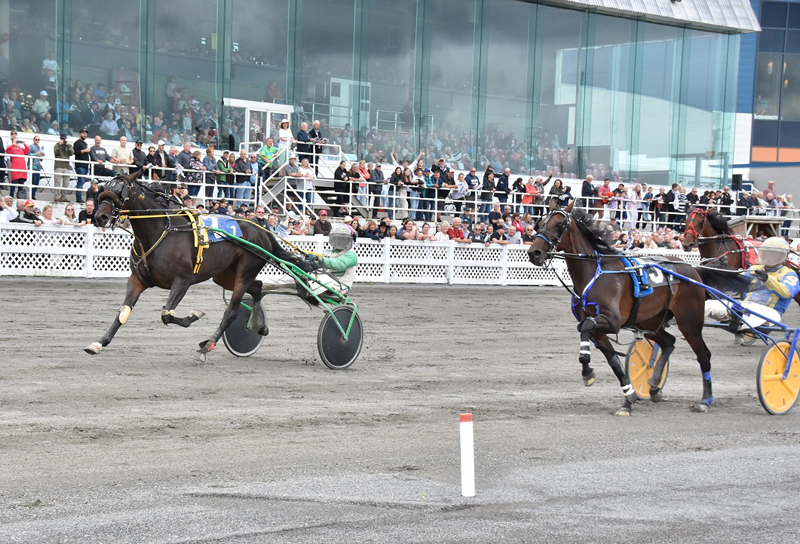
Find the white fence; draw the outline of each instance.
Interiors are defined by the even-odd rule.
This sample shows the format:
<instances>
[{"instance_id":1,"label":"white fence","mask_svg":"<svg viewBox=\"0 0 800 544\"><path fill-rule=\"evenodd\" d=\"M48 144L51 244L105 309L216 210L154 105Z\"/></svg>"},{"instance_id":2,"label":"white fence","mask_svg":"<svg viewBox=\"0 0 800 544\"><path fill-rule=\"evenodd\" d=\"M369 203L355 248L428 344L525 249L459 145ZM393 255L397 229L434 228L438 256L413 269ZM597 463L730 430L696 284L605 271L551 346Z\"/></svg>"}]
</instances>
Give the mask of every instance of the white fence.
<instances>
[{"instance_id":1,"label":"white fence","mask_svg":"<svg viewBox=\"0 0 800 544\"><path fill-rule=\"evenodd\" d=\"M387 240L379 242L360 239L355 249L359 257L356 281L382 283L423 283L489 285L561 285L551 269L535 267L528 261L526 245L486 246L448 242L418 242ZM93 226L77 227L0 224L0 276L92 277L128 277L131 235L121 230L102 230ZM291 237L291 242L300 249L321 253L326 249L325 236ZM699 254L665 250L660 252L642 252L642 254L676 255L692 264L699 264ZM553 260L553 267L565 281L570 281L563 260ZM267 265L262 273L272 275L279 273Z\"/></svg>"}]
</instances>

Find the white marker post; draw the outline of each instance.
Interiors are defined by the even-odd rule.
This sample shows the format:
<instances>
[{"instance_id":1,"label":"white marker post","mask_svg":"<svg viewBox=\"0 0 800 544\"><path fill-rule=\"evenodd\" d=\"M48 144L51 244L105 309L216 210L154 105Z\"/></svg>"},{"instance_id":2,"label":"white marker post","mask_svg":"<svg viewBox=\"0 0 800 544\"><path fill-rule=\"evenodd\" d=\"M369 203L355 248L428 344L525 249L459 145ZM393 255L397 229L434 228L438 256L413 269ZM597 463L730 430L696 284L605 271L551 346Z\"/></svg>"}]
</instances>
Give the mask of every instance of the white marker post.
<instances>
[{"instance_id":1,"label":"white marker post","mask_svg":"<svg viewBox=\"0 0 800 544\"><path fill-rule=\"evenodd\" d=\"M475 491L474 449L473 422L472 414L460 414L460 435L461 457L461 478L462 496L467 497L475 497Z\"/></svg>"}]
</instances>

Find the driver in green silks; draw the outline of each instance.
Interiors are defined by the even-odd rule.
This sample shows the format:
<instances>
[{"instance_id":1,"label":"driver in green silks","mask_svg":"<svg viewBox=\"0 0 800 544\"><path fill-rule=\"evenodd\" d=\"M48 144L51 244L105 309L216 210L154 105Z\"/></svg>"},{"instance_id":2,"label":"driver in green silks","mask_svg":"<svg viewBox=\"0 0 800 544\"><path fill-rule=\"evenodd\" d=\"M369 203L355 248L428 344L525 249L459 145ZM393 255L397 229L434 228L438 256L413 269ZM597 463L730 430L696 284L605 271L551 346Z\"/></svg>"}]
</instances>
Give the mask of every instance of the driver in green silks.
<instances>
[{"instance_id":1,"label":"driver in green silks","mask_svg":"<svg viewBox=\"0 0 800 544\"><path fill-rule=\"evenodd\" d=\"M355 281L356 272L358 261L356 253L353 249L355 242L355 236L351 226L343 224L337 224L332 227L328 239L330 249L321 257L314 255L307 255L307 260L316 268L324 272L318 281L341 294L346 296ZM262 292L289 292L299 294L303 299L308 297L304 287L296 284L295 279L288 275L283 275L276 278L268 278L263 281ZM318 295L322 295L329 291L324 286L313 281L309 286Z\"/></svg>"}]
</instances>

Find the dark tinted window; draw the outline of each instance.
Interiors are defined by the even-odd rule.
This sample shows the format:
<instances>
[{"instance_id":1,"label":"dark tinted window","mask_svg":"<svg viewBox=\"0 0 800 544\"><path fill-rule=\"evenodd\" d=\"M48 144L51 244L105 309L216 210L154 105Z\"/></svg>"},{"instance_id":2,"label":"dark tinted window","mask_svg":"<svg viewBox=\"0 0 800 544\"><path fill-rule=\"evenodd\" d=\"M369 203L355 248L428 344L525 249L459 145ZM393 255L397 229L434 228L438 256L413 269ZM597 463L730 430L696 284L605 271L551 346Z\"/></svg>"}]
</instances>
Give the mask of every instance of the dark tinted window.
<instances>
[{"instance_id":1,"label":"dark tinted window","mask_svg":"<svg viewBox=\"0 0 800 544\"><path fill-rule=\"evenodd\" d=\"M780 147L787 147L800 148L800 122L782 122L780 128Z\"/></svg>"},{"instance_id":2,"label":"dark tinted window","mask_svg":"<svg viewBox=\"0 0 800 544\"><path fill-rule=\"evenodd\" d=\"M800 4L790 4L789 8L788 27L791 28L800 28Z\"/></svg>"},{"instance_id":3,"label":"dark tinted window","mask_svg":"<svg viewBox=\"0 0 800 544\"><path fill-rule=\"evenodd\" d=\"M775 147L778 143L778 121L753 121L752 144L755 147Z\"/></svg>"},{"instance_id":4,"label":"dark tinted window","mask_svg":"<svg viewBox=\"0 0 800 544\"><path fill-rule=\"evenodd\" d=\"M764 30L760 33L758 50L761 52L783 52L786 31L781 30Z\"/></svg>"},{"instance_id":5,"label":"dark tinted window","mask_svg":"<svg viewBox=\"0 0 800 544\"><path fill-rule=\"evenodd\" d=\"M779 28L785 28L787 19L787 10L788 4L781 2L765 2L762 4L761 17L761 23L762 27Z\"/></svg>"}]
</instances>

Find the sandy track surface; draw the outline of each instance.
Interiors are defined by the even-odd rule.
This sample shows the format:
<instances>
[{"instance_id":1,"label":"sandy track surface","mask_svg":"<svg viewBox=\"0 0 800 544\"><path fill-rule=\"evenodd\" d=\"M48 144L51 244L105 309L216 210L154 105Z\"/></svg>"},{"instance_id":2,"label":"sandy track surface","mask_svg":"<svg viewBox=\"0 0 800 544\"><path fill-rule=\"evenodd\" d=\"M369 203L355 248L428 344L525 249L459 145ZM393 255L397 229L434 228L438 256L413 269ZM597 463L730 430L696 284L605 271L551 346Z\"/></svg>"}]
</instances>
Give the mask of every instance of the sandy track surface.
<instances>
[{"instance_id":1,"label":"sandy track surface","mask_svg":"<svg viewBox=\"0 0 800 544\"><path fill-rule=\"evenodd\" d=\"M0 542L366 542L712 542L797 541L800 537L799 412L769 417L756 399L755 372L763 347L736 347L730 334L708 330L716 401L708 415L688 411L701 394L700 370L685 342L678 340L662 404L638 403L630 419L610 415L621 402L619 386L597 350L592 351L599 382L583 388L577 356L578 338L563 289L471 288L358 284L354 293L367 331L364 350L351 370L333 372L320 363L315 338L322 313L286 296L267 299L271 334L259 352L248 358L234 358L220 345L202 365L191 354L216 327L223 311L220 288L206 284L190 290L178 313L202 309L208 315L188 329L162 326L158 315L167 293L148 290L113 343L100 356L87 356L81 349L104 334L122 300L123 281L0 278L5 323L0 336ZM460 497L458 413L474 412L478 495L470 499ZM791 307L786 322L800 324L800 309Z\"/></svg>"}]
</instances>

